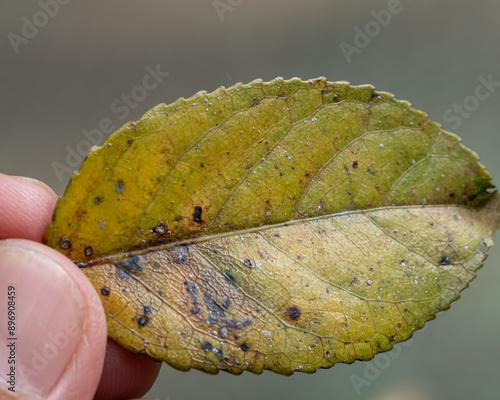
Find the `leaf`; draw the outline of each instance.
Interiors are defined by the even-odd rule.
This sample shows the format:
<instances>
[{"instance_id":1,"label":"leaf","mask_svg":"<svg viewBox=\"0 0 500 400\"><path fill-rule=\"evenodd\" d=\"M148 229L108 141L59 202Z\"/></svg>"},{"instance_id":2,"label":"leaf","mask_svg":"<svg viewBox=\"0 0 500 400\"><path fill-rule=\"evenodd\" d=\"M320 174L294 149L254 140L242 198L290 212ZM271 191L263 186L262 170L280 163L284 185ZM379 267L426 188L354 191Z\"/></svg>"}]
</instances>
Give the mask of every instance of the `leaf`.
<instances>
[{"instance_id":1,"label":"leaf","mask_svg":"<svg viewBox=\"0 0 500 400\"><path fill-rule=\"evenodd\" d=\"M270 82L256 81L180 99L170 105L161 104L115 132L101 148L93 148L78 173L74 175L58 204L44 241L80 265L100 295L107 315L109 337L132 352L144 353L182 370L194 368L211 373L271 370L287 376L295 371L312 372L319 368L373 358L376 353L390 350L395 343L404 341L457 298L481 266L500 221L500 202L490 178L475 154L461 145L458 137L447 132L421 112L368 85L352 86L345 82L329 82L324 78L307 81L276 79Z\"/></svg>"}]
</instances>

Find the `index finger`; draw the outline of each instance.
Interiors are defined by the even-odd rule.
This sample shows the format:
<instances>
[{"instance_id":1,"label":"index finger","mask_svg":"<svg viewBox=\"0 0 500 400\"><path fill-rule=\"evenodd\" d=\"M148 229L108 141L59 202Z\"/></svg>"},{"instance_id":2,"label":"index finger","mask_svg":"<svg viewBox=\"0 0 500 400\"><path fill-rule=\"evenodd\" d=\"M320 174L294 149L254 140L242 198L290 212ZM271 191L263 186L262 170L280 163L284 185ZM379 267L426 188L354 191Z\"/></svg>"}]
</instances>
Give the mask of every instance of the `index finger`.
<instances>
[{"instance_id":1,"label":"index finger","mask_svg":"<svg viewBox=\"0 0 500 400\"><path fill-rule=\"evenodd\" d=\"M10 176L0 173L0 239L13 238L18 238L31 240L41 242L43 237L46 226L50 223L57 200L57 196L52 189L40 181L33 179L24 177Z\"/></svg>"}]
</instances>

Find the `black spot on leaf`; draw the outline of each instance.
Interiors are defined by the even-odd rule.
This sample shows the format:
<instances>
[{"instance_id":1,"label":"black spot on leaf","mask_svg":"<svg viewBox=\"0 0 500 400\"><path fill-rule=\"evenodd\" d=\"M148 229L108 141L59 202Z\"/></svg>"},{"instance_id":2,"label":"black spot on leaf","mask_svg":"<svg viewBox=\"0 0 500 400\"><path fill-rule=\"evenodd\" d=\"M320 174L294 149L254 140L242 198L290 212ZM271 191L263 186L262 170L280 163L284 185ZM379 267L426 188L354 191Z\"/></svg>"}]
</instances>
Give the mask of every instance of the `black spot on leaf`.
<instances>
[{"instance_id":1,"label":"black spot on leaf","mask_svg":"<svg viewBox=\"0 0 500 400\"><path fill-rule=\"evenodd\" d=\"M247 343L242 343L244 344L240 345L240 349L245 353L248 353L249 351L249 347Z\"/></svg>"},{"instance_id":2,"label":"black spot on leaf","mask_svg":"<svg viewBox=\"0 0 500 400\"><path fill-rule=\"evenodd\" d=\"M131 275L124 270L120 268L117 267L117 276L121 279L122 279L126 280L131 278Z\"/></svg>"},{"instance_id":3,"label":"black spot on leaf","mask_svg":"<svg viewBox=\"0 0 500 400\"><path fill-rule=\"evenodd\" d=\"M84 249L84 254L88 257L92 255L93 254L93 250L92 246L89 246Z\"/></svg>"},{"instance_id":4,"label":"black spot on leaf","mask_svg":"<svg viewBox=\"0 0 500 400\"><path fill-rule=\"evenodd\" d=\"M255 97L252 99L252 103L251 106L253 107L258 105L258 103L259 105L261 100L257 97Z\"/></svg>"},{"instance_id":5,"label":"black spot on leaf","mask_svg":"<svg viewBox=\"0 0 500 400\"><path fill-rule=\"evenodd\" d=\"M448 265L450 264L450 260L448 256L443 255L439 261L439 264L442 265Z\"/></svg>"},{"instance_id":6,"label":"black spot on leaf","mask_svg":"<svg viewBox=\"0 0 500 400\"><path fill-rule=\"evenodd\" d=\"M286 314L293 320L296 320L300 318L301 312L299 308L300 307L294 306L289 307Z\"/></svg>"},{"instance_id":7,"label":"black spot on leaf","mask_svg":"<svg viewBox=\"0 0 500 400\"><path fill-rule=\"evenodd\" d=\"M117 180L115 183L115 192L118 194L122 194L124 192L125 186L124 182L121 180Z\"/></svg>"},{"instance_id":8,"label":"black spot on leaf","mask_svg":"<svg viewBox=\"0 0 500 400\"><path fill-rule=\"evenodd\" d=\"M236 319L230 319L232 320L228 320L227 323L228 327L238 330L242 329L242 325L241 322L234 320Z\"/></svg>"},{"instance_id":9,"label":"black spot on leaf","mask_svg":"<svg viewBox=\"0 0 500 400\"><path fill-rule=\"evenodd\" d=\"M65 238L60 242L60 248L63 249L67 249L71 247L71 241L69 239Z\"/></svg>"},{"instance_id":10,"label":"black spot on leaf","mask_svg":"<svg viewBox=\"0 0 500 400\"><path fill-rule=\"evenodd\" d=\"M101 290L101 294L104 296L109 296L110 292L110 289L106 287L103 287Z\"/></svg>"},{"instance_id":11,"label":"black spot on leaf","mask_svg":"<svg viewBox=\"0 0 500 400\"><path fill-rule=\"evenodd\" d=\"M206 302L206 306L209 314L209 323L212 325L218 323L220 317L225 317L226 315L224 308L220 305L214 300L211 300Z\"/></svg>"},{"instance_id":12,"label":"black spot on leaf","mask_svg":"<svg viewBox=\"0 0 500 400\"><path fill-rule=\"evenodd\" d=\"M194 305L198 304L199 302L197 294L198 294L198 285L197 287L196 284L187 281L183 283L186 285L186 291L188 292Z\"/></svg>"},{"instance_id":13,"label":"black spot on leaf","mask_svg":"<svg viewBox=\"0 0 500 400\"><path fill-rule=\"evenodd\" d=\"M232 304L232 302L230 298L227 298L223 301L222 306L223 308L227 310Z\"/></svg>"},{"instance_id":14,"label":"black spot on leaf","mask_svg":"<svg viewBox=\"0 0 500 400\"><path fill-rule=\"evenodd\" d=\"M210 352L213 348L212 344L209 342L203 342L202 347L202 349L206 352Z\"/></svg>"},{"instance_id":15,"label":"black spot on leaf","mask_svg":"<svg viewBox=\"0 0 500 400\"><path fill-rule=\"evenodd\" d=\"M352 165L354 169L355 168L358 168L358 161L354 161Z\"/></svg>"},{"instance_id":16,"label":"black spot on leaf","mask_svg":"<svg viewBox=\"0 0 500 400\"><path fill-rule=\"evenodd\" d=\"M197 286L194 283L186 281L186 282L183 283L187 286L186 287L187 292L194 295L195 294L197 294L198 290Z\"/></svg>"},{"instance_id":17,"label":"black spot on leaf","mask_svg":"<svg viewBox=\"0 0 500 400\"><path fill-rule=\"evenodd\" d=\"M194 215L193 218L195 222L200 223L202 222L202 208L200 206L196 206L194 211Z\"/></svg>"},{"instance_id":18,"label":"black spot on leaf","mask_svg":"<svg viewBox=\"0 0 500 400\"><path fill-rule=\"evenodd\" d=\"M103 197L99 196L96 196L94 199L94 204L97 205L98 205L103 202Z\"/></svg>"},{"instance_id":19,"label":"black spot on leaf","mask_svg":"<svg viewBox=\"0 0 500 400\"><path fill-rule=\"evenodd\" d=\"M143 268L140 264L141 260L141 256L132 256L121 260L119 260L114 263L115 265L129 273L135 274L138 273L143 272Z\"/></svg>"},{"instance_id":20,"label":"black spot on leaf","mask_svg":"<svg viewBox=\"0 0 500 400\"><path fill-rule=\"evenodd\" d=\"M251 269L255 267L254 266L251 260L250 259L247 259L244 261L244 265L249 268Z\"/></svg>"},{"instance_id":21,"label":"black spot on leaf","mask_svg":"<svg viewBox=\"0 0 500 400\"><path fill-rule=\"evenodd\" d=\"M177 247L173 249L175 251L174 262L180 264L184 264L189 262L189 247L187 246L183 245Z\"/></svg>"},{"instance_id":22,"label":"black spot on leaf","mask_svg":"<svg viewBox=\"0 0 500 400\"><path fill-rule=\"evenodd\" d=\"M149 318L145 315L141 315L143 316L138 317L137 322L140 327L144 327L145 326L149 323Z\"/></svg>"},{"instance_id":23,"label":"black spot on leaf","mask_svg":"<svg viewBox=\"0 0 500 400\"><path fill-rule=\"evenodd\" d=\"M155 227L153 228L153 232L157 233L161 235L165 235L168 231L168 229L167 224L163 221L159 221Z\"/></svg>"},{"instance_id":24,"label":"black spot on leaf","mask_svg":"<svg viewBox=\"0 0 500 400\"><path fill-rule=\"evenodd\" d=\"M220 349L216 347L214 347L212 351L213 351L213 353L218 360L219 358L219 360L223 358L223 354L222 349Z\"/></svg>"},{"instance_id":25,"label":"black spot on leaf","mask_svg":"<svg viewBox=\"0 0 500 400\"><path fill-rule=\"evenodd\" d=\"M233 274L227 271L224 271L223 274L226 280L231 283L234 284L236 284L236 279Z\"/></svg>"},{"instance_id":26,"label":"black spot on leaf","mask_svg":"<svg viewBox=\"0 0 500 400\"><path fill-rule=\"evenodd\" d=\"M151 306L147 304L146 304L144 305L143 306L143 310L145 315L148 315L152 313L153 311Z\"/></svg>"},{"instance_id":27,"label":"black spot on leaf","mask_svg":"<svg viewBox=\"0 0 500 400\"><path fill-rule=\"evenodd\" d=\"M223 338L227 338L227 337L229 334L229 329L225 326L221 326L218 331L220 336Z\"/></svg>"}]
</instances>

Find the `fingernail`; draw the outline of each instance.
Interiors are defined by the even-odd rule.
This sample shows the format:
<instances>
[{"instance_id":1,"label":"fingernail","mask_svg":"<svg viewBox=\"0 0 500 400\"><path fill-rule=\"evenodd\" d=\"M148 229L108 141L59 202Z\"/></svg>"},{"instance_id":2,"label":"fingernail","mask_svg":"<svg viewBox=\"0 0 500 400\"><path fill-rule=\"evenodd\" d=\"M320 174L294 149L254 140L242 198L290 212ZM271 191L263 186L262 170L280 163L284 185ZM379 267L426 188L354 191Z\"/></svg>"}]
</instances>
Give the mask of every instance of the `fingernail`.
<instances>
[{"instance_id":1,"label":"fingernail","mask_svg":"<svg viewBox=\"0 0 500 400\"><path fill-rule=\"evenodd\" d=\"M55 385L75 351L84 331L86 322L86 306L79 289L62 268L50 258L34 251L10 245L0 245L0 336L6 343L0 347L0 371L4 382L11 386L13 381L16 392L43 398Z\"/></svg>"}]
</instances>

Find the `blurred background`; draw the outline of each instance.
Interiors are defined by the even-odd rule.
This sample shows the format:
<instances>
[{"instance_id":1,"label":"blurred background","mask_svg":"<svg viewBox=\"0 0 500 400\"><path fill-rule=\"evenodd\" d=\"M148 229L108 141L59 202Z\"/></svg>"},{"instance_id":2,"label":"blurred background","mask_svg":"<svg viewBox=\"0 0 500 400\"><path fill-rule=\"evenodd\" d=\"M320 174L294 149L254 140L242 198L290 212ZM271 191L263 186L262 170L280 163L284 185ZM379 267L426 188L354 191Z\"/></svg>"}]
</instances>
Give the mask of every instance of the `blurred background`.
<instances>
[{"instance_id":1,"label":"blurred background","mask_svg":"<svg viewBox=\"0 0 500 400\"><path fill-rule=\"evenodd\" d=\"M500 2L492 0L395 1L274 0L95 1L60 0L47 9L38 1L0 1L0 172L33 177L48 183L60 196L87 151L86 140L104 141L111 129L138 118L155 104L190 96L201 89L209 90L259 78L270 80L277 76L311 78L324 75L330 80L347 80L354 84L370 83L407 101L462 137L465 144L476 152L500 185L500 51ZM496 247L463 298L420 332L407 344L370 362L341 365L309 375L297 373L288 378L269 373L258 376L247 373L237 377L222 373L213 377L196 371L181 373L164 364L161 374L148 396L162 400L193 399L259 398L310 399L424 400L445 399L499 399L500 387L500 314L500 246ZM156 80L143 81L153 71Z\"/></svg>"}]
</instances>

